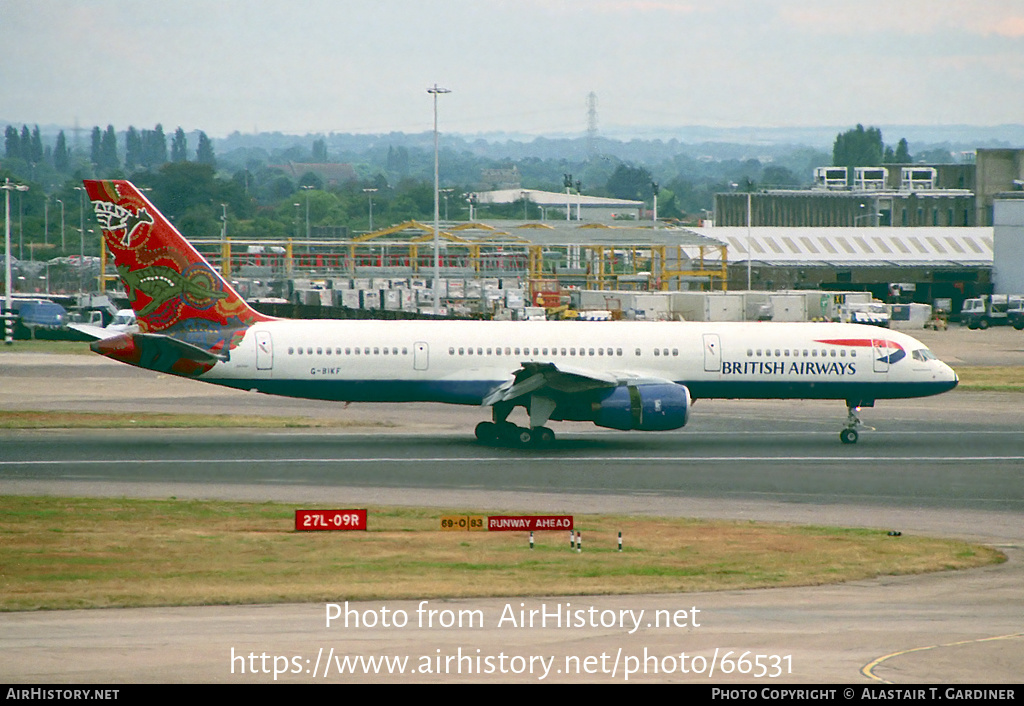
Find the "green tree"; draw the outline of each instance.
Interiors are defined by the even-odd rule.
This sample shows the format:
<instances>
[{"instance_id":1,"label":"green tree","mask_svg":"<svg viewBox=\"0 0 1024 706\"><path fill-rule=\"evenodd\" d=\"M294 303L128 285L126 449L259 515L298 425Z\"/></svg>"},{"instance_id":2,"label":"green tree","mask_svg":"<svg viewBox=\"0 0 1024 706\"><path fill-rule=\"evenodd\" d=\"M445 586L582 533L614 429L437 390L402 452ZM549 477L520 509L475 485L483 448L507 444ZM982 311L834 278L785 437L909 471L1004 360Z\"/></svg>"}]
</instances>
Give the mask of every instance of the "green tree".
<instances>
[{"instance_id":1,"label":"green tree","mask_svg":"<svg viewBox=\"0 0 1024 706\"><path fill-rule=\"evenodd\" d=\"M97 165L101 162L102 146L102 132L98 126L94 126L91 132L90 155L90 161L93 165Z\"/></svg>"},{"instance_id":2,"label":"green tree","mask_svg":"<svg viewBox=\"0 0 1024 706\"><path fill-rule=\"evenodd\" d=\"M60 131L57 136L55 148L53 154L53 164L55 169L62 174L67 172L70 165L70 152L67 146L66 138L64 132Z\"/></svg>"},{"instance_id":3,"label":"green tree","mask_svg":"<svg viewBox=\"0 0 1024 706\"><path fill-rule=\"evenodd\" d=\"M173 136L171 146L171 162L182 162L187 161L188 157L187 150L187 139L183 130L179 125Z\"/></svg>"},{"instance_id":4,"label":"green tree","mask_svg":"<svg viewBox=\"0 0 1024 706\"><path fill-rule=\"evenodd\" d=\"M876 166L882 163L883 155L883 148L882 135L879 128L865 128L859 124L853 129L837 135L833 149L833 166L856 167Z\"/></svg>"},{"instance_id":5,"label":"green tree","mask_svg":"<svg viewBox=\"0 0 1024 706\"><path fill-rule=\"evenodd\" d=\"M21 158L21 143L18 131L13 125L8 125L5 131L5 151L6 157L10 159Z\"/></svg>"},{"instance_id":6,"label":"green tree","mask_svg":"<svg viewBox=\"0 0 1024 706\"><path fill-rule=\"evenodd\" d=\"M119 169L120 165L117 150L117 141L115 129L112 125L108 125L101 137L100 150L100 159L96 163L100 171L106 175L113 171Z\"/></svg>"},{"instance_id":7,"label":"green tree","mask_svg":"<svg viewBox=\"0 0 1024 706\"><path fill-rule=\"evenodd\" d=\"M137 130L134 126L130 126L126 134L125 141L125 170L130 173L143 164L143 147L142 138Z\"/></svg>"},{"instance_id":8,"label":"green tree","mask_svg":"<svg viewBox=\"0 0 1024 706\"><path fill-rule=\"evenodd\" d=\"M795 186L799 184L799 180L791 170L785 167L770 165L764 168L761 179L763 185L768 187Z\"/></svg>"},{"instance_id":9,"label":"green tree","mask_svg":"<svg viewBox=\"0 0 1024 706\"><path fill-rule=\"evenodd\" d=\"M901 163L905 164L913 161L912 157L909 152L908 144L906 138L901 138L897 146L895 154L895 163Z\"/></svg>"},{"instance_id":10,"label":"green tree","mask_svg":"<svg viewBox=\"0 0 1024 706\"><path fill-rule=\"evenodd\" d=\"M40 164L43 162L44 152L39 128L37 124L32 131L29 157L29 161L35 164Z\"/></svg>"},{"instance_id":11,"label":"green tree","mask_svg":"<svg viewBox=\"0 0 1024 706\"><path fill-rule=\"evenodd\" d=\"M151 180L153 191L153 201L160 204L161 210L170 218L177 219L196 207L206 207L210 212L210 220L216 219L213 213L214 195L217 191L213 169L208 165L203 165L192 162L166 162ZM198 217L193 211L193 220L206 223L206 219Z\"/></svg>"},{"instance_id":12,"label":"green tree","mask_svg":"<svg viewBox=\"0 0 1024 706\"><path fill-rule=\"evenodd\" d=\"M161 124L157 124L153 130L144 130L142 135L143 153L141 164L145 167L152 168L157 168L167 162L167 149L166 138Z\"/></svg>"},{"instance_id":13,"label":"green tree","mask_svg":"<svg viewBox=\"0 0 1024 706\"><path fill-rule=\"evenodd\" d=\"M326 140L321 138L314 141L312 147L312 158L314 162L321 163L327 162L327 147Z\"/></svg>"},{"instance_id":14,"label":"green tree","mask_svg":"<svg viewBox=\"0 0 1024 706\"><path fill-rule=\"evenodd\" d=\"M315 173L311 171L307 171L299 179L298 183L299 187L310 186L318 190L322 190L324 186L322 179Z\"/></svg>"},{"instance_id":15,"label":"green tree","mask_svg":"<svg viewBox=\"0 0 1024 706\"><path fill-rule=\"evenodd\" d=\"M614 198L636 200L650 200L654 194L652 186L653 180L651 173L644 167L634 167L624 164L620 164L607 182L606 187L608 194Z\"/></svg>"},{"instance_id":16,"label":"green tree","mask_svg":"<svg viewBox=\"0 0 1024 706\"><path fill-rule=\"evenodd\" d=\"M211 140L207 136L204 131L199 133L198 146L196 156L196 162L207 165L215 168L216 164L216 160Z\"/></svg>"}]
</instances>

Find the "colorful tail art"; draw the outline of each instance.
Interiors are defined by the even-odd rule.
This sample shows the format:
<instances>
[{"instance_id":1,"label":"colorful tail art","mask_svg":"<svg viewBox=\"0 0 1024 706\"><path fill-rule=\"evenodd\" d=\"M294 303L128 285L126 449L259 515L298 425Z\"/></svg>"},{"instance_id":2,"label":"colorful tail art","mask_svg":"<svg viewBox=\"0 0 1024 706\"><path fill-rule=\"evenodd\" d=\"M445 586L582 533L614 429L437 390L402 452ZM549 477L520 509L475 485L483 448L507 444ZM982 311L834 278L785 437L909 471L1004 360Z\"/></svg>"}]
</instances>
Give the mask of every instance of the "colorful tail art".
<instances>
[{"instance_id":1,"label":"colorful tail art","mask_svg":"<svg viewBox=\"0 0 1024 706\"><path fill-rule=\"evenodd\" d=\"M121 180L85 180L84 184L123 283L139 323L139 334L117 337L94 343L94 351L144 367L186 375L198 375L212 367L218 358L225 358L252 324L270 319L251 308L241 297L184 238L132 183Z\"/></svg>"}]
</instances>

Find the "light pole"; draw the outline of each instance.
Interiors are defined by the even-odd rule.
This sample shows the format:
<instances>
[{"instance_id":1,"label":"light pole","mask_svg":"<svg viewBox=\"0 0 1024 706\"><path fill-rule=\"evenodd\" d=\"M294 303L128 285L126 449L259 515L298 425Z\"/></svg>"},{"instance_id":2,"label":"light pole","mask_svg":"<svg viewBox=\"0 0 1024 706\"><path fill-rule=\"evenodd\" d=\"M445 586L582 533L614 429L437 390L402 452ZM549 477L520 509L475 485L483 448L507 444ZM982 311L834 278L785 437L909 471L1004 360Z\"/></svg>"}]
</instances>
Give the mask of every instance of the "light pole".
<instances>
[{"instance_id":1,"label":"light pole","mask_svg":"<svg viewBox=\"0 0 1024 706\"><path fill-rule=\"evenodd\" d=\"M440 315L440 262L439 239L439 146L438 123L438 95L450 93L449 89L441 88L435 83L432 88L427 89L427 92L433 95L434 122L434 254L434 272L433 276L434 296L434 316Z\"/></svg>"},{"instance_id":2,"label":"light pole","mask_svg":"<svg viewBox=\"0 0 1024 706\"><path fill-rule=\"evenodd\" d=\"M55 200L61 205L61 247L62 255L66 246L65 241L65 209L64 202L60 199Z\"/></svg>"},{"instance_id":3,"label":"light pole","mask_svg":"<svg viewBox=\"0 0 1024 706\"><path fill-rule=\"evenodd\" d=\"M316 188L312 185L305 185L300 187L301 189L306 191L306 220L305 227L307 244L310 239L310 220L309 222L310 196L309 191Z\"/></svg>"},{"instance_id":4,"label":"light pole","mask_svg":"<svg viewBox=\"0 0 1024 706\"><path fill-rule=\"evenodd\" d=\"M863 214L854 217L854 227L856 227L859 220L866 218L880 218L881 213L877 211ZM864 209L866 208L866 204L860 204L858 208Z\"/></svg>"},{"instance_id":5,"label":"light pole","mask_svg":"<svg viewBox=\"0 0 1024 706\"><path fill-rule=\"evenodd\" d=\"M84 243L85 239L84 216L84 200L85 188L77 185L74 189L80 192L80 260L79 264L80 286L80 290L84 295L85 289L84 260Z\"/></svg>"},{"instance_id":6,"label":"light pole","mask_svg":"<svg viewBox=\"0 0 1024 706\"><path fill-rule=\"evenodd\" d=\"M4 341L6 345L13 345L13 312L11 246L10 197L10 191L15 190L22 192L28 190L29 186L12 184L8 177L1 187L5 192L5 276Z\"/></svg>"},{"instance_id":7,"label":"light pole","mask_svg":"<svg viewBox=\"0 0 1024 706\"><path fill-rule=\"evenodd\" d=\"M566 189L566 203L567 207L566 212L566 220L571 221L571 190L573 182L571 174L565 173L563 176L563 182Z\"/></svg>"},{"instance_id":8,"label":"light pole","mask_svg":"<svg viewBox=\"0 0 1024 706\"><path fill-rule=\"evenodd\" d=\"M748 190L746 207L747 233L746 241L747 253L747 291L751 290L751 273L752 261L751 242L752 228L751 223L752 209L751 192Z\"/></svg>"},{"instance_id":9,"label":"light pole","mask_svg":"<svg viewBox=\"0 0 1024 706\"><path fill-rule=\"evenodd\" d=\"M369 232L373 232L373 204L372 200L373 194L379 189L375 188L364 188L362 191L368 195L369 205Z\"/></svg>"},{"instance_id":10,"label":"light pole","mask_svg":"<svg viewBox=\"0 0 1024 706\"><path fill-rule=\"evenodd\" d=\"M448 202L448 196L455 190L452 188L448 188L441 191L444 199L445 207L445 212L444 210L445 217L445 221L448 222L449 221Z\"/></svg>"}]
</instances>

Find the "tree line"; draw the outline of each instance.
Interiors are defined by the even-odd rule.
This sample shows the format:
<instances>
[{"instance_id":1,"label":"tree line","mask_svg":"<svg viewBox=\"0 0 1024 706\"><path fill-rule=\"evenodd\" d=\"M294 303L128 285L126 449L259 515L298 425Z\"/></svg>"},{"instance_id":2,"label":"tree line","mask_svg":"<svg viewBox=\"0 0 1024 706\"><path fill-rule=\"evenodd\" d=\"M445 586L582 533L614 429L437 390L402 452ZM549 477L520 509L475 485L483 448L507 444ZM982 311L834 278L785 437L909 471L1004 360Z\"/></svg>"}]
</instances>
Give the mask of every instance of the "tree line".
<instances>
[{"instance_id":1,"label":"tree line","mask_svg":"<svg viewBox=\"0 0 1024 706\"><path fill-rule=\"evenodd\" d=\"M168 136L159 123L152 129L92 127L88 148L72 150L63 130L48 145L38 128L6 126L4 158L0 174L30 184L31 190L18 197L16 228L25 239L39 242L54 232L63 211L67 224L80 222L79 208L89 209L78 190L84 177L127 178L150 190L149 196L189 237L214 238L226 227L229 237L241 239L305 237L308 212L310 233L353 234L370 229L371 202L375 229L414 219L429 222L433 214L432 144L409 144L416 136L380 136L359 148L356 138L271 136L278 147L251 146L216 155L212 141L200 130L194 146L180 126ZM714 193L770 188L794 188L809 185L813 168L830 162L828 153L808 148L795 148L766 157L704 158L699 152L664 154L645 163L615 157L613 153L575 154L568 142L566 156L505 158L485 156L464 148L441 147L442 218L465 220L469 216L468 192L492 188L482 183L483 170L516 167L524 188L564 192L566 174L573 173L572 188L585 194L645 201L649 208L657 191L659 217L692 222L713 209ZM880 129L860 126L837 135L831 160L836 166L872 166L886 161L911 162L905 138L894 147L884 146ZM543 216L536 204L521 202L476 208L476 219L539 219ZM355 180L327 184L316 170L294 172L294 164L350 163ZM87 234L91 252L98 251L98 233ZM561 219L556 209L547 209L546 218Z\"/></svg>"},{"instance_id":2,"label":"tree line","mask_svg":"<svg viewBox=\"0 0 1024 706\"><path fill-rule=\"evenodd\" d=\"M186 133L179 126L171 138L170 152L162 125L158 124L152 130L129 127L124 134L123 146L119 146L117 132L112 124L103 129L98 126L92 127L87 163L84 154L74 154L62 129L58 134L53 145L44 145L38 125L31 129L24 124L20 131L13 124L5 128L5 167L23 177L35 180L49 168L59 176L66 176L77 171L84 175L105 177L118 176L117 172L131 173L138 169L154 169L169 161L176 162L192 161L216 167L216 159L212 142L204 132L199 131L197 147L191 160Z\"/></svg>"}]
</instances>

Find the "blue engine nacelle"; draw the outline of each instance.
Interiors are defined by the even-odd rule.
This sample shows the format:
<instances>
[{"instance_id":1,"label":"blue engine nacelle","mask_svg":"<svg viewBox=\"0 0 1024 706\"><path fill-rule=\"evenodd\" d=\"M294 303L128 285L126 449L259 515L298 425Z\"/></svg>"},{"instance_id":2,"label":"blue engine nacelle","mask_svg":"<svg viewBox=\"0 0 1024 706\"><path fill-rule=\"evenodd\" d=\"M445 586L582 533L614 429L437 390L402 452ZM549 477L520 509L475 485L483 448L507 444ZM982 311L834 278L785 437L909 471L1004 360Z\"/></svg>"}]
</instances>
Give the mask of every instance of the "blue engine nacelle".
<instances>
[{"instance_id":1,"label":"blue engine nacelle","mask_svg":"<svg viewBox=\"0 0 1024 706\"><path fill-rule=\"evenodd\" d=\"M594 406L594 416L592 420L598 426L622 430L664 431L681 428L687 423L691 408L691 399L687 386L669 383L620 386L609 391Z\"/></svg>"}]
</instances>

